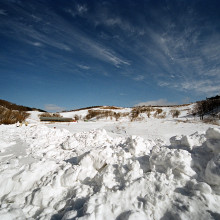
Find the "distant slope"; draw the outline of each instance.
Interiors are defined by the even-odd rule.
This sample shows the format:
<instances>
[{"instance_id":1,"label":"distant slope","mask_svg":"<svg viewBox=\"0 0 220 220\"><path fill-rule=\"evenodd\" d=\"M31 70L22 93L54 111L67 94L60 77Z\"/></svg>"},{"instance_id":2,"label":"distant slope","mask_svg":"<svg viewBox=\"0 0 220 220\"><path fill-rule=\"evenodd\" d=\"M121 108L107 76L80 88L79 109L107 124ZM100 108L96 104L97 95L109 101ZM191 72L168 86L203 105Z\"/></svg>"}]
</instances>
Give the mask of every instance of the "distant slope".
<instances>
[{"instance_id":1,"label":"distant slope","mask_svg":"<svg viewBox=\"0 0 220 220\"><path fill-rule=\"evenodd\" d=\"M41 109L33 108L20 105L18 105L14 103L12 103L8 101L0 99L0 106L4 107L10 110L26 111L34 111L47 112Z\"/></svg>"}]
</instances>

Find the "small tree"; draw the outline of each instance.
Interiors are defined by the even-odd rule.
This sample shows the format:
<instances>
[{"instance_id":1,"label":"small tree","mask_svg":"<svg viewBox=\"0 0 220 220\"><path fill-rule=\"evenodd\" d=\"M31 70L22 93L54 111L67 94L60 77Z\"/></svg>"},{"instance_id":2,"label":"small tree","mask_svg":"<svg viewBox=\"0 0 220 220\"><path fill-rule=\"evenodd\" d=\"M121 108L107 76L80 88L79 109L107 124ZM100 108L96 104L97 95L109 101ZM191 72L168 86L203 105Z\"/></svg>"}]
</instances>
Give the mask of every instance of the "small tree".
<instances>
[{"instance_id":1,"label":"small tree","mask_svg":"<svg viewBox=\"0 0 220 220\"><path fill-rule=\"evenodd\" d=\"M219 111L220 103L220 99L217 95L217 98L215 97L200 101L196 102L196 103L193 109L193 113L198 115L200 116L200 120L202 120L204 119L204 115L208 114L213 116L213 118L216 114L213 112L217 111L217 112Z\"/></svg>"}]
</instances>

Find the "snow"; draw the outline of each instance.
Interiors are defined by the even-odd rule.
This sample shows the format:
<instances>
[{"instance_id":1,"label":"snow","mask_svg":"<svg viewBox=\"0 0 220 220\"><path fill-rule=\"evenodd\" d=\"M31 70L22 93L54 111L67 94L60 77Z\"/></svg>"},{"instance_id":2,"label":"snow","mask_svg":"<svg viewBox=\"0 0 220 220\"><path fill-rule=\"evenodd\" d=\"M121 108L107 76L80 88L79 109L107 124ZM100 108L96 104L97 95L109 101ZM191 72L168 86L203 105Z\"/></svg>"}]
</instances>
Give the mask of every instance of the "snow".
<instances>
[{"instance_id":1,"label":"snow","mask_svg":"<svg viewBox=\"0 0 220 220\"><path fill-rule=\"evenodd\" d=\"M60 219L64 220L75 219L84 220L101 219L133 220L140 219L220 219L220 128L216 125L210 125L197 122L182 122L170 117L163 119L151 118L141 121L117 121L103 120L94 122L62 123L44 123L39 121L37 115L40 114L36 112L30 115L28 126L0 125L0 196L1 200L0 211L0 219ZM61 113L66 117L74 116L77 112ZM83 110L82 114L86 115L87 110ZM184 112L181 117L188 117ZM169 113L170 109L163 109ZM114 111L124 111L120 109Z\"/></svg>"}]
</instances>

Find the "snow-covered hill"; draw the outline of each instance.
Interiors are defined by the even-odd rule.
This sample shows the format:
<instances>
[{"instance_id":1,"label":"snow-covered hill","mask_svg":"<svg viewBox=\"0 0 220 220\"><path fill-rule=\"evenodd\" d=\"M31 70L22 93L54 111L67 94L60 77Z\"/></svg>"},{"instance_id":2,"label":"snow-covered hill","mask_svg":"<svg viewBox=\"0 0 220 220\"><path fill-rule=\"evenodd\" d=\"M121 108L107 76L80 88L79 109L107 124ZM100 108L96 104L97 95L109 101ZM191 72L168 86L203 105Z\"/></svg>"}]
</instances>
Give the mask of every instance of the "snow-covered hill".
<instances>
[{"instance_id":1,"label":"snow-covered hill","mask_svg":"<svg viewBox=\"0 0 220 220\"><path fill-rule=\"evenodd\" d=\"M79 219L83 220L100 219L124 219L128 220L137 219L218 219L220 215L220 133L220 129L218 125L205 124L188 114L193 105L187 106L174 107L181 112L178 118L173 118L171 113L172 107L163 107L160 114L167 113L163 119L155 113L159 107L152 111L150 117L145 112L140 113L136 119L131 121L132 108L110 109L96 108L91 110L105 111L110 110L116 113L125 113L126 117L121 117L117 120L110 117L84 121L84 117L88 114L88 110L60 113L65 117L81 116L81 121L68 123L56 123L40 122L38 116L40 112L31 112L27 126L5 125L0 125L0 219Z\"/></svg>"}]
</instances>

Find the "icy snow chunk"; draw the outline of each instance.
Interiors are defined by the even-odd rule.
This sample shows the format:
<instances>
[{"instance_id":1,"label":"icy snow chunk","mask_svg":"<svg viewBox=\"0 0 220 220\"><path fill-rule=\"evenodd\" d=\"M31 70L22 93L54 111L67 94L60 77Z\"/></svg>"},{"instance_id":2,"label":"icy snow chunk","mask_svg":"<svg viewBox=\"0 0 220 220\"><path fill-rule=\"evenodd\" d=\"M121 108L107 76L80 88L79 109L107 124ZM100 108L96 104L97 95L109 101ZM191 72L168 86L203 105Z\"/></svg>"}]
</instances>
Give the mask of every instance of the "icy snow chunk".
<instances>
[{"instance_id":1,"label":"icy snow chunk","mask_svg":"<svg viewBox=\"0 0 220 220\"><path fill-rule=\"evenodd\" d=\"M209 148L215 153L220 153L220 129L216 128L209 128L206 133L206 137L207 139L206 143Z\"/></svg>"},{"instance_id":2,"label":"icy snow chunk","mask_svg":"<svg viewBox=\"0 0 220 220\"><path fill-rule=\"evenodd\" d=\"M14 206L16 205L8 205L8 207L1 207L0 210L0 219L5 220L22 220L26 219L26 218L21 208Z\"/></svg>"},{"instance_id":3,"label":"icy snow chunk","mask_svg":"<svg viewBox=\"0 0 220 220\"><path fill-rule=\"evenodd\" d=\"M136 156L139 156L145 154L150 154L150 151L155 144L154 142L147 141L142 138L138 136L133 135L127 139L127 143L129 148L130 153Z\"/></svg>"},{"instance_id":4,"label":"icy snow chunk","mask_svg":"<svg viewBox=\"0 0 220 220\"><path fill-rule=\"evenodd\" d=\"M135 161L129 160L127 165L130 171L126 174L125 179L129 181L130 182L134 180L143 176L143 171L144 170L140 169L140 164L137 160Z\"/></svg>"},{"instance_id":5,"label":"icy snow chunk","mask_svg":"<svg viewBox=\"0 0 220 220\"><path fill-rule=\"evenodd\" d=\"M61 144L62 149L67 150L73 149L78 147L76 146L80 145L79 144L75 137L73 136L70 137L69 135L66 140Z\"/></svg>"},{"instance_id":6,"label":"icy snow chunk","mask_svg":"<svg viewBox=\"0 0 220 220\"><path fill-rule=\"evenodd\" d=\"M201 182L199 183L194 185L193 189L195 190L199 190L201 193L210 194L211 194L212 190L210 186L206 183L205 182Z\"/></svg>"},{"instance_id":7,"label":"icy snow chunk","mask_svg":"<svg viewBox=\"0 0 220 220\"><path fill-rule=\"evenodd\" d=\"M93 166L93 160L88 153L87 155L83 157L81 161L79 163L80 168L79 168L80 170L78 176L78 180L82 181L86 179L87 178L92 178L96 175L97 171Z\"/></svg>"},{"instance_id":8,"label":"icy snow chunk","mask_svg":"<svg viewBox=\"0 0 220 220\"><path fill-rule=\"evenodd\" d=\"M209 139L216 139L220 140L220 129L218 128L209 128L206 132L206 137Z\"/></svg>"},{"instance_id":9,"label":"icy snow chunk","mask_svg":"<svg viewBox=\"0 0 220 220\"><path fill-rule=\"evenodd\" d=\"M205 140L204 134L200 134L197 132L191 135L183 135L171 137L170 140L171 146L178 148L182 148L186 150L191 150L195 147L200 146L204 143L206 139Z\"/></svg>"},{"instance_id":10,"label":"icy snow chunk","mask_svg":"<svg viewBox=\"0 0 220 220\"><path fill-rule=\"evenodd\" d=\"M217 155L216 155L213 159L208 162L205 172L205 177L207 182L211 185L213 185L220 186L220 154L219 154Z\"/></svg>"},{"instance_id":11,"label":"icy snow chunk","mask_svg":"<svg viewBox=\"0 0 220 220\"><path fill-rule=\"evenodd\" d=\"M169 149L168 148L155 146L152 150L152 153L150 157L150 166L152 170L156 169L156 171L164 173L167 173L170 169L176 174L184 173L185 174L189 176L192 176L196 174L195 171L192 170L191 165L192 161L191 154L187 151L183 150Z\"/></svg>"},{"instance_id":12,"label":"icy snow chunk","mask_svg":"<svg viewBox=\"0 0 220 220\"><path fill-rule=\"evenodd\" d=\"M77 179L79 171L79 169L77 170L78 169L74 169L74 167L70 167L72 168L67 169L63 175L62 174L61 181L61 185L65 187L69 187L72 186Z\"/></svg>"}]
</instances>

